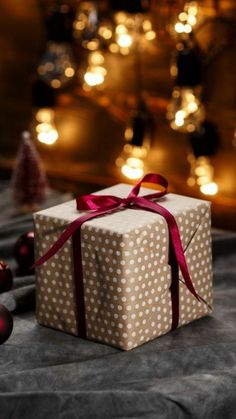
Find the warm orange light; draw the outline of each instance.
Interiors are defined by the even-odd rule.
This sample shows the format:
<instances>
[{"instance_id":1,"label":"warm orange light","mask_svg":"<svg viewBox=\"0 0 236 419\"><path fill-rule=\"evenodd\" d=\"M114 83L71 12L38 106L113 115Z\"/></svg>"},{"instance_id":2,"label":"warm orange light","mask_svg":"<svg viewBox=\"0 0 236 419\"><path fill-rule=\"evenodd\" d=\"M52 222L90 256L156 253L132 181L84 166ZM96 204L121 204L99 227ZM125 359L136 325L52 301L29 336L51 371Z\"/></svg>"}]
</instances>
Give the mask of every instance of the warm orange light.
<instances>
[{"instance_id":1,"label":"warm orange light","mask_svg":"<svg viewBox=\"0 0 236 419\"><path fill-rule=\"evenodd\" d=\"M99 46L99 41L97 39L93 39L93 40L87 42L83 44L85 47L91 51L93 51L97 50L97 49Z\"/></svg>"},{"instance_id":2,"label":"warm orange light","mask_svg":"<svg viewBox=\"0 0 236 419\"><path fill-rule=\"evenodd\" d=\"M61 86L61 81L57 79L53 79L50 84L51 84L52 87L56 89L60 88Z\"/></svg>"},{"instance_id":3,"label":"warm orange light","mask_svg":"<svg viewBox=\"0 0 236 419\"><path fill-rule=\"evenodd\" d=\"M205 195L216 195L218 191L218 187L217 183L213 179L214 173L214 169L208 157L203 156L196 158L192 155L188 155L188 160L191 166L190 172L190 176L187 181L187 183L190 187L197 185L202 193Z\"/></svg>"},{"instance_id":4,"label":"warm orange light","mask_svg":"<svg viewBox=\"0 0 236 419\"><path fill-rule=\"evenodd\" d=\"M205 110L203 105L201 102L200 92L196 89L186 88L175 88L172 94L172 99L168 107L167 113L167 117L170 121L171 129L178 130L184 132L194 132L203 120L205 115Z\"/></svg>"},{"instance_id":5,"label":"warm orange light","mask_svg":"<svg viewBox=\"0 0 236 419\"><path fill-rule=\"evenodd\" d=\"M75 73L75 72L74 68L70 67L67 67L65 70L65 76L69 78L73 77Z\"/></svg>"},{"instance_id":6,"label":"warm orange light","mask_svg":"<svg viewBox=\"0 0 236 419\"><path fill-rule=\"evenodd\" d=\"M95 67L88 68L84 76L84 79L87 84L87 85L92 87L100 85L104 83L105 77L107 72L105 68L100 66L93 66Z\"/></svg>"},{"instance_id":7,"label":"warm orange light","mask_svg":"<svg viewBox=\"0 0 236 419\"><path fill-rule=\"evenodd\" d=\"M100 27L98 32L100 36L104 38L106 40L108 40L112 38L112 30L110 28L103 26Z\"/></svg>"},{"instance_id":8,"label":"warm orange light","mask_svg":"<svg viewBox=\"0 0 236 419\"><path fill-rule=\"evenodd\" d=\"M131 179L137 179L143 176L144 172L144 164L142 160L138 158L131 157L127 159L125 163L122 167L121 170L124 175L128 178Z\"/></svg>"},{"instance_id":9,"label":"warm orange light","mask_svg":"<svg viewBox=\"0 0 236 419\"><path fill-rule=\"evenodd\" d=\"M88 60L91 65L100 65L104 63L104 58L103 54L99 51L95 51L91 53L90 54Z\"/></svg>"},{"instance_id":10,"label":"warm orange light","mask_svg":"<svg viewBox=\"0 0 236 419\"><path fill-rule=\"evenodd\" d=\"M206 195L213 195L217 194L218 190L218 186L215 182L212 182L204 184L200 187L201 192Z\"/></svg>"},{"instance_id":11,"label":"warm orange light","mask_svg":"<svg viewBox=\"0 0 236 419\"><path fill-rule=\"evenodd\" d=\"M55 126L54 119L54 115L55 115L53 110L49 108L43 108L38 110L35 116L37 123L36 128L37 138L40 142L45 144L50 145L54 144L58 139L59 136Z\"/></svg>"},{"instance_id":12,"label":"warm orange light","mask_svg":"<svg viewBox=\"0 0 236 419\"><path fill-rule=\"evenodd\" d=\"M119 46L115 43L111 43L109 46L109 48L110 52L114 53L118 53L119 51Z\"/></svg>"},{"instance_id":13,"label":"warm orange light","mask_svg":"<svg viewBox=\"0 0 236 419\"><path fill-rule=\"evenodd\" d=\"M133 41L132 37L130 37L132 36L126 33L123 33L121 34L117 37L117 44L122 48L128 48L132 45Z\"/></svg>"},{"instance_id":14,"label":"warm orange light","mask_svg":"<svg viewBox=\"0 0 236 419\"><path fill-rule=\"evenodd\" d=\"M150 41L155 39L156 37L156 33L152 30L149 31L145 33L145 38Z\"/></svg>"},{"instance_id":15,"label":"warm orange light","mask_svg":"<svg viewBox=\"0 0 236 419\"><path fill-rule=\"evenodd\" d=\"M152 24L150 20L146 19L145 19L142 24L143 28L143 29L145 32L153 30L152 29Z\"/></svg>"}]
</instances>

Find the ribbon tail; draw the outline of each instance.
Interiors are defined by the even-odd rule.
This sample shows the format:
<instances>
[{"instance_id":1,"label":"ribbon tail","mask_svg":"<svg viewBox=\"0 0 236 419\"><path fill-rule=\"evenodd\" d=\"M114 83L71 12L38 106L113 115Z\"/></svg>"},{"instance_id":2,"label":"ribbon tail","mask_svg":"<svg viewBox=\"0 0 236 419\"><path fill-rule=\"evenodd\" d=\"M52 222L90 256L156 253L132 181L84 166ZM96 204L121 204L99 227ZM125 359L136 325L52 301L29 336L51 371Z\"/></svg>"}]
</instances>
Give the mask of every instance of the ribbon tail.
<instances>
[{"instance_id":1,"label":"ribbon tail","mask_svg":"<svg viewBox=\"0 0 236 419\"><path fill-rule=\"evenodd\" d=\"M183 276L184 283L193 296L199 301L203 302L205 304L211 309L211 307L196 291L191 279L188 269L180 236L177 224L173 215L165 208L156 203L149 201L141 197L135 198L135 202L132 208L141 208L152 212L157 213L163 216L167 222L171 239L172 240L173 250L181 272Z\"/></svg>"},{"instance_id":2,"label":"ribbon tail","mask_svg":"<svg viewBox=\"0 0 236 419\"><path fill-rule=\"evenodd\" d=\"M182 274L183 275L184 283L190 292L194 295L197 300L202 302L211 310L213 309L212 308L208 302L202 297L197 293L193 284L189 273L187 264L186 259L184 255L184 250L182 244L178 227L176 222L175 219L171 213L170 212L171 217L169 219L169 226L172 231L172 238L174 242L174 249L176 257Z\"/></svg>"},{"instance_id":3,"label":"ribbon tail","mask_svg":"<svg viewBox=\"0 0 236 419\"><path fill-rule=\"evenodd\" d=\"M55 254L57 253L57 252L71 236L76 229L76 228L71 227L71 223L70 225L61 235L55 243L54 241L54 243L45 254L36 261L33 266L34 268L39 266L43 264L48 260Z\"/></svg>"},{"instance_id":4,"label":"ribbon tail","mask_svg":"<svg viewBox=\"0 0 236 419\"><path fill-rule=\"evenodd\" d=\"M101 210L97 210L91 213L83 215L72 222L63 232L57 240L48 250L45 254L36 261L32 267L33 268L37 267L41 265L51 258L54 255L58 252L65 243L82 225L85 222L92 219L105 214L116 209L120 205L116 204L105 208Z\"/></svg>"}]
</instances>

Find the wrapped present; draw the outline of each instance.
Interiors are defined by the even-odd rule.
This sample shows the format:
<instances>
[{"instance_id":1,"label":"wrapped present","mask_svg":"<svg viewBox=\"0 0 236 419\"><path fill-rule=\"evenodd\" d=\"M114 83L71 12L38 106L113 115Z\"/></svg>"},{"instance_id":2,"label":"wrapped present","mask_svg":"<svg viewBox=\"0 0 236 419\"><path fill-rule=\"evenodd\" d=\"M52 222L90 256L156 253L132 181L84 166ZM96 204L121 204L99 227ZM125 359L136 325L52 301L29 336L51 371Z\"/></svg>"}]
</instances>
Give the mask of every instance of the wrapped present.
<instances>
[{"instance_id":1,"label":"wrapped present","mask_svg":"<svg viewBox=\"0 0 236 419\"><path fill-rule=\"evenodd\" d=\"M77 199L77 209L75 200L38 212L34 214L35 236L36 270L36 316L40 324L79 336L129 350L181 326L210 313L212 309L212 283L210 202L172 194L166 194L167 181L159 175L151 174L145 176L143 181L151 181L162 185L162 191L144 188L140 188L142 180L131 189L131 185L121 184Z\"/></svg>"}]
</instances>

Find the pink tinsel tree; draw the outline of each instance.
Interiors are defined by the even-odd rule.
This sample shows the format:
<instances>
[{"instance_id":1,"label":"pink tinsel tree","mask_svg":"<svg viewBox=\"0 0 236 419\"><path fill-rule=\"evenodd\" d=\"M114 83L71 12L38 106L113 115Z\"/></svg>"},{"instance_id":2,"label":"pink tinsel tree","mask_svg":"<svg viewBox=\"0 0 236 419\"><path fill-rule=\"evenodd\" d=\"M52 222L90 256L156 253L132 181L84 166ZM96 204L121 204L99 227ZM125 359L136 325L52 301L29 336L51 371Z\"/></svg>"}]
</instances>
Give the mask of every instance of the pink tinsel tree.
<instances>
[{"instance_id":1,"label":"pink tinsel tree","mask_svg":"<svg viewBox=\"0 0 236 419\"><path fill-rule=\"evenodd\" d=\"M38 203L44 201L47 183L45 172L43 168L37 151L32 141L31 140L29 132L25 131L22 135L22 140L19 149L17 153L15 165L13 171L11 182L14 198L19 205L28 206L32 208Z\"/></svg>"}]
</instances>

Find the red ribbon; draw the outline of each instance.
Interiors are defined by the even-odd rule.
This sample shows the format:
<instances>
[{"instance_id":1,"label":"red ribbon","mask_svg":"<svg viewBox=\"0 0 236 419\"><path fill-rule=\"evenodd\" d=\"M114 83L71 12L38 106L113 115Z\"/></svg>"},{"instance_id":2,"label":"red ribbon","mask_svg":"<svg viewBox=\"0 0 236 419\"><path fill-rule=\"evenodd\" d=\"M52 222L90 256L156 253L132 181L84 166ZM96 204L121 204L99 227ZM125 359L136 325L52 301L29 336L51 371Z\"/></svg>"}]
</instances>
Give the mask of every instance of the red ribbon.
<instances>
[{"instance_id":1,"label":"red ribbon","mask_svg":"<svg viewBox=\"0 0 236 419\"><path fill-rule=\"evenodd\" d=\"M173 215L165 208L150 200L159 198L163 196L167 193L168 181L160 175L151 173L146 175L134 186L129 194L126 198L121 198L109 195L95 195L93 194L76 197L77 209L83 211L92 211L72 221L58 239L46 253L41 258L36 261L34 266L40 266L54 255L64 244L73 235L74 265L76 282L76 289L78 305L78 324L80 336L86 336L85 317L85 311L83 293L83 280L80 238L80 228L85 221L125 208L136 209L141 209L159 214L165 218L168 226L170 242L169 257L172 273L171 293L172 305L172 330L178 326L179 316L179 294L178 290L179 280L179 268L183 277L184 283L193 296L198 300L210 307L208 303L196 292L189 273L177 224ZM159 191L140 197L138 196L140 188L143 182L153 183L163 187L163 191Z\"/></svg>"}]
</instances>

